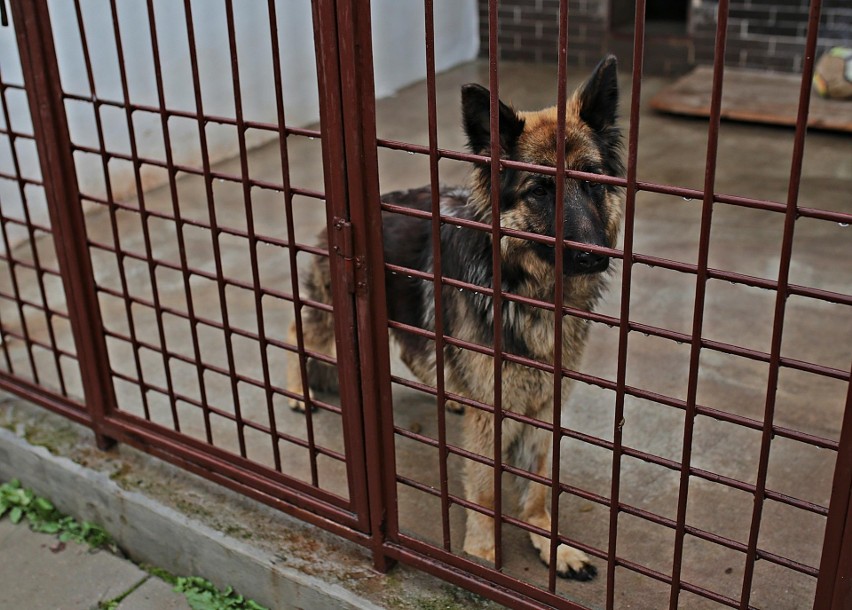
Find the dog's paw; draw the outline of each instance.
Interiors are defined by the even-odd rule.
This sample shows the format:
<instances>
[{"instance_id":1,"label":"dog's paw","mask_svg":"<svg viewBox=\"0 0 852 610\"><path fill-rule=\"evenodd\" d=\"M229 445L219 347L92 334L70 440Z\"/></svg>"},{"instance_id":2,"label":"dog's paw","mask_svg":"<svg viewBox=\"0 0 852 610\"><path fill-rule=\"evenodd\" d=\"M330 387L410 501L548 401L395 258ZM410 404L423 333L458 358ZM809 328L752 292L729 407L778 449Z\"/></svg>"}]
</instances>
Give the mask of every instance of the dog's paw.
<instances>
[{"instance_id":1,"label":"dog's paw","mask_svg":"<svg viewBox=\"0 0 852 610\"><path fill-rule=\"evenodd\" d=\"M298 400L294 398L288 397L287 399L287 403L291 410L301 413L306 413L306 402L303 400ZM312 402L314 398L314 391L309 391L309 396ZM317 411L317 407L312 404L311 407L311 412Z\"/></svg>"},{"instance_id":2,"label":"dog's paw","mask_svg":"<svg viewBox=\"0 0 852 610\"><path fill-rule=\"evenodd\" d=\"M597 568L590 563L586 563L581 566L579 570L575 570L571 568L564 572L560 571L557 567L557 572L558 576L571 580L584 581L589 581L594 579L597 575Z\"/></svg>"},{"instance_id":3,"label":"dog's paw","mask_svg":"<svg viewBox=\"0 0 852 610\"><path fill-rule=\"evenodd\" d=\"M445 407L447 411L452 413L459 414L463 414L465 410L465 406L453 400L447 400L445 403Z\"/></svg>"},{"instance_id":4,"label":"dog's paw","mask_svg":"<svg viewBox=\"0 0 852 610\"><path fill-rule=\"evenodd\" d=\"M591 564L587 555L581 551L572 547L562 544L557 547L556 558L556 571L559 576L563 578L581 581L588 581L594 579L597 574L597 568ZM550 565L550 552L549 545L544 545L540 550L540 558L546 565Z\"/></svg>"},{"instance_id":5,"label":"dog's paw","mask_svg":"<svg viewBox=\"0 0 852 610\"><path fill-rule=\"evenodd\" d=\"M466 543L464 547L464 552L469 555L479 558L493 564L495 561L495 550L494 546L474 546Z\"/></svg>"}]
</instances>

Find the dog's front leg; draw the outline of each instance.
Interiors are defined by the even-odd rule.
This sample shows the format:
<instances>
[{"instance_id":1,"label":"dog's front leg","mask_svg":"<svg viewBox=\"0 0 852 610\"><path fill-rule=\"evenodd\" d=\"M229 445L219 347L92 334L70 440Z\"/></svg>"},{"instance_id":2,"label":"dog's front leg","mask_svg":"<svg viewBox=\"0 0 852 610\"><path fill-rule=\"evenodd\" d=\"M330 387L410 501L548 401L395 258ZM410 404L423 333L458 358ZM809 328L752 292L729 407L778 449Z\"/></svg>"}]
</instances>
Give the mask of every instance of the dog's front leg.
<instances>
[{"instance_id":1,"label":"dog's front leg","mask_svg":"<svg viewBox=\"0 0 852 610\"><path fill-rule=\"evenodd\" d=\"M494 521L492 517L468 509L464 545L464 552L491 562L495 561ZM474 409L467 409L464 418L464 433L463 437L465 449L480 455L493 458L493 419L491 415ZM464 488L466 500L487 509L494 509L493 469L485 464L469 460L465 464Z\"/></svg>"},{"instance_id":2,"label":"dog's front leg","mask_svg":"<svg viewBox=\"0 0 852 610\"><path fill-rule=\"evenodd\" d=\"M546 431L525 426L513 455L516 465L523 469L529 469L546 478L551 478L551 434ZM529 481L521 495L521 517L525 521L550 533L552 525L551 514L549 508L550 494L547 486ZM585 581L594 578L597 572L586 554L580 550L564 544L558 544L556 551L556 571L562 577ZM548 566L551 562L551 538L530 532L530 538L542 561Z\"/></svg>"}]
</instances>

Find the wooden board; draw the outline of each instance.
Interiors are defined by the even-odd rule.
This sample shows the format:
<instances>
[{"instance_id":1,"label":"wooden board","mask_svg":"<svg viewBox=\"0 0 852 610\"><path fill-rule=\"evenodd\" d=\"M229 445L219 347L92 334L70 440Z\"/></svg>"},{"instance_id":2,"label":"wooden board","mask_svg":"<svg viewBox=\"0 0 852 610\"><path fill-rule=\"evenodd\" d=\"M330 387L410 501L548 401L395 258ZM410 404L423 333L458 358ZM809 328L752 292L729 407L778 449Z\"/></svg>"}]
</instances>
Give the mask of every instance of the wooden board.
<instances>
[{"instance_id":1,"label":"wooden board","mask_svg":"<svg viewBox=\"0 0 852 610\"><path fill-rule=\"evenodd\" d=\"M801 77L797 75L781 74L737 68L726 68L724 74L721 116L726 119L770 124L794 126L796 122ZM663 89L652 98L650 107L663 112L695 116L709 116L713 73L712 67L701 66ZM810 103L808 127L820 129L852 132L852 100L831 100L822 98L812 91Z\"/></svg>"}]
</instances>

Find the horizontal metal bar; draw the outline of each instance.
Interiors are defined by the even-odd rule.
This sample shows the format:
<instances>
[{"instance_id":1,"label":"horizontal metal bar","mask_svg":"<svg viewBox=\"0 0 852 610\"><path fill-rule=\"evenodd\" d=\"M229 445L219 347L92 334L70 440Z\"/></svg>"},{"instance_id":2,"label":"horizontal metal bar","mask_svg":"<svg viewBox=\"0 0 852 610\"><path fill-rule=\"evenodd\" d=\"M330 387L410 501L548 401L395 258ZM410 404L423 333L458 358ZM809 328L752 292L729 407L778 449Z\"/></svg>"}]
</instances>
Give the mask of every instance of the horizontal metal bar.
<instances>
[{"instance_id":1,"label":"horizontal metal bar","mask_svg":"<svg viewBox=\"0 0 852 610\"><path fill-rule=\"evenodd\" d=\"M42 181L24 177L14 174L10 174L6 172L0 171L0 179L4 179L12 181L19 182L25 185L31 185L35 186L44 187L44 185Z\"/></svg>"},{"instance_id":2,"label":"horizontal metal bar","mask_svg":"<svg viewBox=\"0 0 852 610\"><path fill-rule=\"evenodd\" d=\"M15 295L0 291L0 299L4 299L11 302L15 302L21 305L29 307L43 313L47 317L54 316L68 320L70 315L66 312L50 309L43 304L32 301L23 297L16 297Z\"/></svg>"},{"instance_id":3,"label":"horizontal metal bar","mask_svg":"<svg viewBox=\"0 0 852 610\"><path fill-rule=\"evenodd\" d=\"M328 251L322 248L278 238L257 233L252 239L259 243L290 249L296 252L302 251L322 256L328 256ZM199 221L182 217L179 219L167 213L150 210L144 210L144 216L172 222L176 224L176 230L185 225L212 231L215 229L212 225ZM143 215L143 211L133 205L120 202L110 201L89 195L81 195L81 199L103 206L111 207L133 213ZM216 225L215 230L216 234L223 234L241 238L250 239L248 232L238 229Z\"/></svg>"},{"instance_id":4,"label":"horizontal metal bar","mask_svg":"<svg viewBox=\"0 0 852 610\"><path fill-rule=\"evenodd\" d=\"M19 340L30 346L38 347L50 353L76 360L77 360L77 354L71 352L34 338L31 336L27 337L23 334L3 326L2 331L2 335Z\"/></svg>"},{"instance_id":5,"label":"horizontal metal bar","mask_svg":"<svg viewBox=\"0 0 852 610\"><path fill-rule=\"evenodd\" d=\"M21 132L7 128L0 127L0 135L6 135L11 140L20 139L35 140L35 136L30 133Z\"/></svg>"},{"instance_id":6,"label":"horizontal metal bar","mask_svg":"<svg viewBox=\"0 0 852 610\"><path fill-rule=\"evenodd\" d=\"M786 212L786 204L779 202L718 193L714 193L710 199L715 202L736 206L782 213ZM636 190L680 197L684 199L704 200L706 194L701 190L641 181L636 181ZM840 212L816 208L798 207L797 212L799 217L813 218L852 225L852 213ZM566 170L565 175L570 179L589 180L621 187L626 187L626 179L587 173L574 170ZM556 175L556 167L538 165L500 159L499 164L501 168L518 169L546 175ZM490 163L490 157L438 148L438 157L481 164ZM389 149L428 155L429 147L386 139L378 139L379 146Z\"/></svg>"},{"instance_id":7,"label":"horizontal metal bar","mask_svg":"<svg viewBox=\"0 0 852 610\"><path fill-rule=\"evenodd\" d=\"M175 359L188 364L200 366L205 370L216 373L223 376L230 377L230 370L203 362L198 362L189 357L166 350L162 350L159 346L137 339L135 343L131 338L109 330L105 330L106 336L124 341L153 352L165 355L169 359ZM302 395L272 384L267 386L263 381L254 379L242 374L234 373L233 377L238 381L263 389L269 388L273 392L282 396L300 400L305 399ZM307 355L334 365L335 361L327 356L305 350ZM311 401L328 411L340 414L340 408L320 401ZM153 386L149 387L169 396L168 390ZM297 351L295 346L290 346L289 351ZM119 373L112 371L114 375Z\"/></svg>"},{"instance_id":8,"label":"horizontal metal bar","mask_svg":"<svg viewBox=\"0 0 852 610\"><path fill-rule=\"evenodd\" d=\"M130 258L144 263L149 260L147 256L129 251L120 251L107 244L89 240L89 245L93 247L116 255L119 259ZM268 288L259 288L260 293L264 296L271 296L286 301L293 302L293 294ZM252 284L231 278L222 278L223 285L249 290L253 290ZM190 268L186 271L191 275L218 282L216 274L196 268ZM151 259L156 266L176 271L183 271L182 267L178 264L158 259ZM302 299L305 303L319 310L331 311L331 306L322 302ZM98 290L105 292L109 289L98 285ZM116 296L125 297L120 292ZM318 249L318 253L323 251Z\"/></svg>"},{"instance_id":9,"label":"horizontal metal bar","mask_svg":"<svg viewBox=\"0 0 852 610\"><path fill-rule=\"evenodd\" d=\"M707 267L706 272L708 278L774 291L778 288L778 281ZM793 284L788 284L787 289L788 293L821 301L845 305L852 305L852 295ZM632 262L646 265L653 268L658 267L694 275L699 271L697 265L634 252ZM622 250L597 246L575 241L564 240L565 248L578 249L605 255L621 260L624 255ZM555 244L555 238L534 233L501 227L500 232L502 236L510 236L535 242L551 245ZM384 211L426 220L432 218L432 212L413 209L382 201L381 206ZM491 232L491 225L475 221L440 215L440 219L444 224L487 232ZM416 277L432 278L430 274L399 267L407 273L414 271ZM609 315L610 325L617 326L619 318ZM476 287L484 294L494 294L492 289ZM553 309L553 305L542 301L540 307Z\"/></svg>"},{"instance_id":10,"label":"horizontal metal bar","mask_svg":"<svg viewBox=\"0 0 852 610\"><path fill-rule=\"evenodd\" d=\"M152 383L136 379L123 373L112 371L113 376L118 379L137 386L145 392L152 391L168 397L175 402L182 402L201 409L205 409L211 413L237 424L237 419L234 414L197 400L179 392L174 392L170 397L167 389ZM259 432L272 436L305 449L311 449L308 442L294 436L286 434L277 430L273 431L269 427L249 419L241 419L240 423ZM317 445L313 449L318 453L341 462L346 462L344 454ZM317 401L317 406L333 411L336 407ZM126 411L119 406L119 410ZM336 410L339 415L339 409Z\"/></svg>"},{"instance_id":11,"label":"horizontal metal bar","mask_svg":"<svg viewBox=\"0 0 852 610\"><path fill-rule=\"evenodd\" d=\"M91 147L74 144L72 150L104 157L108 159L116 159L126 161L136 166L147 165L160 168L172 172L181 172L192 175L201 176L208 176L213 179L241 184L245 182L251 186L283 193L285 189L283 184L248 178L244 180L241 176L212 170L207 173L201 168L174 163L169 164L165 161L146 157L136 156L110 151L106 151ZM289 191L294 194L325 201L324 193L310 189L290 186Z\"/></svg>"},{"instance_id":12,"label":"horizontal metal bar","mask_svg":"<svg viewBox=\"0 0 852 610\"><path fill-rule=\"evenodd\" d=\"M17 226L36 232L41 232L45 234L44 236L48 237L52 234L52 230L49 226L8 216L0 215L0 222ZM44 269L58 275L59 274L58 270L48 269ZM6 259L5 255L3 258Z\"/></svg>"},{"instance_id":13,"label":"horizontal metal bar","mask_svg":"<svg viewBox=\"0 0 852 610\"><path fill-rule=\"evenodd\" d=\"M0 388L23 398L37 405L67 418L74 422L91 428L93 423L84 403L67 396L60 396L53 390L31 382L19 376L4 370L0 369Z\"/></svg>"},{"instance_id":14,"label":"horizontal metal bar","mask_svg":"<svg viewBox=\"0 0 852 610\"><path fill-rule=\"evenodd\" d=\"M164 454L207 468L210 472L230 481L238 481L259 492L283 499L306 510L320 514L349 527L355 526L354 516L346 508L350 505L349 501L323 489L314 487L300 480L264 467L256 463L199 440L186 436L123 411L117 411L104 422L110 436L120 442L127 443L149 453L156 449L160 455ZM202 471L202 476L209 479L207 471Z\"/></svg>"},{"instance_id":15,"label":"horizontal metal bar","mask_svg":"<svg viewBox=\"0 0 852 610\"><path fill-rule=\"evenodd\" d=\"M168 118L185 118L196 122L200 120L206 123L213 123L232 126L239 128L240 124L235 118L206 114L199 114L195 112L172 109L159 106L153 106L135 103L131 103L92 96L81 95L65 92L64 97L69 100L92 103L95 107L106 106L124 109L128 108L131 112L139 111L162 115ZM285 126L283 130L278 123L271 123L245 120L241 122L245 130L254 129L273 132L279 134L302 136L319 139L321 135L320 130Z\"/></svg>"},{"instance_id":16,"label":"horizontal metal bar","mask_svg":"<svg viewBox=\"0 0 852 610\"><path fill-rule=\"evenodd\" d=\"M196 315L191 318L188 313L167 306L161 305L159 310L192 323L199 323L220 330L225 331L224 324L216 320ZM153 309L153 302L140 297L129 295L107 287L98 287L99 292ZM259 342L259 334L236 327L229 327L229 331L233 334ZM267 338L267 343L275 347L294 353L298 351L296 346L279 340ZM306 350L306 354L313 358L332 365L336 365L336 360L322 353ZM309 300L301 300L304 305L313 306L313 302L321 306L316 308L318 309L331 312L330 306ZM133 342L132 338L123 336L112 331L117 338Z\"/></svg>"}]
</instances>

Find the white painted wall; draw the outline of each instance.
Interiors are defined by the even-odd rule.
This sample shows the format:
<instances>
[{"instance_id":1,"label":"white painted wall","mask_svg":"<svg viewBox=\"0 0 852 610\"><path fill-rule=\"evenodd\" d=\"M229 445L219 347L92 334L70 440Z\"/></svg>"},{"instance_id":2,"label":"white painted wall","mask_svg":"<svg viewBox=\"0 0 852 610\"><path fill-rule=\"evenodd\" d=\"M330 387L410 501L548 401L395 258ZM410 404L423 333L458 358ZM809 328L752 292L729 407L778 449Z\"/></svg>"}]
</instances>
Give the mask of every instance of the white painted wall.
<instances>
[{"instance_id":1,"label":"white painted wall","mask_svg":"<svg viewBox=\"0 0 852 610\"><path fill-rule=\"evenodd\" d=\"M376 95L381 98L425 77L424 17L422 0L372 0L372 12ZM305 126L319 120L310 0L276 0L279 43L282 53L285 108L288 125ZM234 2L236 39L244 117L251 121L277 122L267 0L238 0ZM204 110L206 114L235 117L234 98L224 1L191 0ZM183 1L177 0L154 0L156 28L162 65L166 106L174 110L196 111ZM116 3L130 102L158 107L158 102L146 0L122 0ZM124 101L109 0L81 0L97 98ZM436 65L439 72L475 57L478 50L478 23L476 0L439 0L435 1ZM74 4L67 0L49 0L63 87L69 93L90 96ZM159 114L138 112L132 117L139 155L164 160L165 156ZM169 123L174 161L198 166L201 160L195 121L172 118ZM99 147L91 103L68 101L67 108L73 141L94 148ZM104 107L101 114L108 150L130 154L130 137L124 110ZM78 178L84 193L104 194L103 170L98 156L77 154ZM6 82L21 82L12 27L0 29L0 69ZM208 134L209 153L215 161L238 153L235 129L210 128ZM114 197L127 197L136 192L131 165L114 161L110 167ZM4 211L20 217L16 184L0 179L0 199ZM29 133L29 117L23 96L11 95L12 127ZM24 176L39 177L38 164L31 146L23 142L17 147ZM161 171L148 171L142 175L146 189L161 183L167 178ZM8 144L0 138L0 169L13 168ZM253 131L247 136L254 147L273 138L274 134Z\"/></svg>"}]
</instances>

